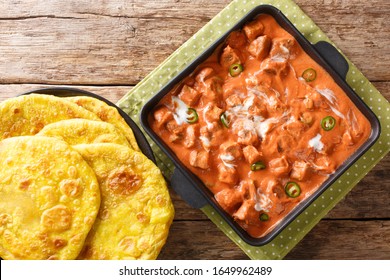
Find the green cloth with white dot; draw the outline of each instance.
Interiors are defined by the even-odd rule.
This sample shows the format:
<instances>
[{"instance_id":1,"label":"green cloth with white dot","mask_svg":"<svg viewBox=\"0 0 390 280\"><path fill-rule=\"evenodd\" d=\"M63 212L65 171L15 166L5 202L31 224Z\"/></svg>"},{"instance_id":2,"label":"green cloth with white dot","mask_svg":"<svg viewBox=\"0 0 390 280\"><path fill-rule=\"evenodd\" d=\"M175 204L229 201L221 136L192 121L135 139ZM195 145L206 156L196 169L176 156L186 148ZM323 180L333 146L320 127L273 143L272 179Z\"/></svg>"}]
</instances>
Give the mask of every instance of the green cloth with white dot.
<instances>
[{"instance_id":1,"label":"green cloth with white dot","mask_svg":"<svg viewBox=\"0 0 390 280\"><path fill-rule=\"evenodd\" d=\"M378 117L382 130L380 137L375 144L310 206L287 227L271 242L263 246L256 247L248 245L236 235L227 223L215 212L211 206L205 206L201 210L233 241L252 259L281 259L362 179L390 150L390 104L347 58L350 67L347 76L347 82L353 89ZM237 0L232 2L171 55L159 66L148 75L130 92L117 103L133 120L139 124L139 114L142 106L178 73L217 39L233 26L242 17L255 7L262 4L270 4L281 10L305 37L313 44L319 41L327 41L333 44L329 39L301 9L291 0L279 0L275 1L269 0L259 1ZM170 179L173 169L173 164L147 136L155 153L157 163L166 177Z\"/></svg>"}]
</instances>

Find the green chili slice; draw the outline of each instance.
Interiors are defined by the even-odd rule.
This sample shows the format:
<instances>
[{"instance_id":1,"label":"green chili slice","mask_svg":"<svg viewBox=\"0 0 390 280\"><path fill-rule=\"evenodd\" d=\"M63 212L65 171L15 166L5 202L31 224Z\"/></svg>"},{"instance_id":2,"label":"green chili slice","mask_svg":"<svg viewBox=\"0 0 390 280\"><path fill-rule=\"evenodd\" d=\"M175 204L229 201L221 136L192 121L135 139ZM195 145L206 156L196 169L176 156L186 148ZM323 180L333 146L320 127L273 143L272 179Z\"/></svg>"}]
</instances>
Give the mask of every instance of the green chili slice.
<instances>
[{"instance_id":1,"label":"green chili slice","mask_svg":"<svg viewBox=\"0 0 390 280\"><path fill-rule=\"evenodd\" d=\"M302 74L303 79L304 78L306 82L311 82L315 80L317 76L317 74L315 70L311 68L306 69Z\"/></svg>"},{"instance_id":2,"label":"green chili slice","mask_svg":"<svg viewBox=\"0 0 390 280\"><path fill-rule=\"evenodd\" d=\"M333 129L336 123L335 117L334 119L332 116L328 116L324 118L321 121L321 125L322 129L326 130L324 131L329 131Z\"/></svg>"},{"instance_id":3,"label":"green chili slice","mask_svg":"<svg viewBox=\"0 0 390 280\"><path fill-rule=\"evenodd\" d=\"M288 196L292 198L295 198L299 196L301 192L301 188L300 187L297 183L293 182L288 182L285 186L285 191Z\"/></svg>"},{"instance_id":4,"label":"green chili slice","mask_svg":"<svg viewBox=\"0 0 390 280\"><path fill-rule=\"evenodd\" d=\"M188 124L189 123L192 124L197 122L198 120L198 116L197 111L193 108L188 108L187 111L187 116L186 120Z\"/></svg>"},{"instance_id":5,"label":"green chili slice","mask_svg":"<svg viewBox=\"0 0 390 280\"><path fill-rule=\"evenodd\" d=\"M259 217L260 221L268 221L269 219L269 215L265 213L262 213Z\"/></svg>"},{"instance_id":6,"label":"green chili slice","mask_svg":"<svg viewBox=\"0 0 390 280\"><path fill-rule=\"evenodd\" d=\"M228 128L229 128L230 124L230 120L229 122L228 117L226 113L226 112L222 113L220 116L220 120L225 127Z\"/></svg>"},{"instance_id":7,"label":"green chili slice","mask_svg":"<svg viewBox=\"0 0 390 280\"><path fill-rule=\"evenodd\" d=\"M239 75L243 70L243 66L241 64L235 63L237 64L232 64L229 68L229 72L232 77L235 77Z\"/></svg>"},{"instance_id":8,"label":"green chili slice","mask_svg":"<svg viewBox=\"0 0 390 280\"><path fill-rule=\"evenodd\" d=\"M262 161L258 161L258 162L252 164L250 168L251 168L252 171L257 171L263 169L267 168L266 167L265 165Z\"/></svg>"}]
</instances>

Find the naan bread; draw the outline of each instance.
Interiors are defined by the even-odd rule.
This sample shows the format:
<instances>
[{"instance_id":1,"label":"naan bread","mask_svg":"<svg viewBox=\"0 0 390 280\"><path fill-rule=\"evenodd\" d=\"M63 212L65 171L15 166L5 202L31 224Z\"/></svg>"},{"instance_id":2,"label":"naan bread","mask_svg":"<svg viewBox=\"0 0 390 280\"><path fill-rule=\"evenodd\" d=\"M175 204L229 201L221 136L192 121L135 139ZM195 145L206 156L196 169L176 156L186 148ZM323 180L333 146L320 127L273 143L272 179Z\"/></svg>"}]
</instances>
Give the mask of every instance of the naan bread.
<instances>
[{"instance_id":1,"label":"naan bread","mask_svg":"<svg viewBox=\"0 0 390 280\"><path fill-rule=\"evenodd\" d=\"M119 113L116 108L108 105L104 102L92 97L84 96L78 96L74 97L69 97L65 99L71 101L84 108L92 112L98 116L101 120L112 124L124 134L127 139L134 150L140 151L135 137L133 132L129 126Z\"/></svg>"},{"instance_id":2,"label":"naan bread","mask_svg":"<svg viewBox=\"0 0 390 280\"><path fill-rule=\"evenodd\" d=\"M38 136L22 136L7 139L0 141L0 256L4 259L73 259L77 257L94 222L100 206L100 192L98 183L94 172L81 156L66 143L54 138Z\"/></svg>"},{"instance_id":3,"label":"naan bread","mask_svg":"<svg viewBox=\"0 0 390 280\"><path fill-rule=\"evenodd\" d=\"M65 120L50 124L44 127L37 135L52 137L55 137L64 141L71 145L101 143L111 143L123 145L131 147L125 136L121 132L116 129L114 125L105 122L80 119L71 119L69 120Z\"/></svg>"},{"instance_id":4,"label":"naan bread","mask_svg":"<svg viewBox=\"0 0 390 280\"><path fill-rule=\"evenodd\" d=\"M16 136L33 135L37 134L45 125L67 119L80 118L94 120L100 120L97 115L79 106L68 100L50 95L34 94L30 94L9 99L0 103L0 117L1 121L0 130L0 140L7 138Z\"/></svg>"},{"instance_id":5,"label":"naan bread","mask_svg":"<svg viewBox=\"0 0 390 280\"><path fill-rule=\"evenodd\" d=\"M98 216L94 225L86 240L84 249L80 255L79 259L156 259L161 249L165 243L174 214L174 210L165 181L159 169L143 154L120 145L103 143L105 144L86 144L73 146L77 150L95 171L101 189L101 204Z\"/></svg>"}]
</instances>

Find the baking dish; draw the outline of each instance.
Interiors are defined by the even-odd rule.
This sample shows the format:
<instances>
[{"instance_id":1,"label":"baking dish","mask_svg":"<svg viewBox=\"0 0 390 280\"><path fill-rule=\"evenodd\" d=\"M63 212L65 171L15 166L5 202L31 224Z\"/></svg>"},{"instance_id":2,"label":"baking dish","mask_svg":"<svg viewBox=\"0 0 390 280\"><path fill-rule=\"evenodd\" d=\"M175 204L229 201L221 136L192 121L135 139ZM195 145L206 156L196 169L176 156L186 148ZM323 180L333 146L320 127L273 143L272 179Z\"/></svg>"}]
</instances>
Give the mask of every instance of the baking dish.
<instances>
[{"instance_id":1,"label":"baking dish","mask_svg":"<svg viewBox=\"0 0 390 280\"><path fill-rule=\"evenodd\" d=\"M173 175L170 179L172 186L179 195L188 202L191 206L199 208L207 204L212 205L215 209L244 241L252 245L263 245L269 242L291 222L323 192L351 165L375 142L380 133L379 121L369 108L364 104L348 85L345 81L346 75L348 71L348 64L335 48L326 42L320 42L315 45L311 45L295 28L294 26L280 11L273 7L265 5L261 5L254 9L245 16L230 30L224 35L216 41L203 53L198 57L164 87L150 100L146 103L141 112L141 123L145 130L159 146L171 159L174 163L176 168ZM203 183L182 164L181 164L179 156L175 155L152 130L149 123L149 118L152 111L161 99L165 95L178 83L185 77L194 71L198 65L212 54L215 49L222 43L233 30L239 29L245 24L253 19L258 15L263 13L271 15L279 24L283 28L291 34L301 46L306 53L324 68L347 95L350 99L369 121L371 125L371 134L368 140L331 175L328 178L314 193L303 201L280 222L271 232L260 238L255 238L248 235L216 202L212 194Z\"/></svg>"}]
</instances>

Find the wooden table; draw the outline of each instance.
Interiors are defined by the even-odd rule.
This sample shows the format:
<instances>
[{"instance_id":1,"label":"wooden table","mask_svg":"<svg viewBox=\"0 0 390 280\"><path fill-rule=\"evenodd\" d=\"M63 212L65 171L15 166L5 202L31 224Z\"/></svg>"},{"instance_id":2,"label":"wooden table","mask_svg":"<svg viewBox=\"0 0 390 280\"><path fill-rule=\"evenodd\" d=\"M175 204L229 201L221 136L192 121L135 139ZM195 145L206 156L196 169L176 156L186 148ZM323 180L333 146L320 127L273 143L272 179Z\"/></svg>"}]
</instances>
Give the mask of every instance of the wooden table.
<instances>
[{"instance_id":1,"label":"wooden table","mask_svg":"<svg viewBox=\"0 0 390 280\"><path fill-rule=\"evenodd\" d=\"M102 0L36 1L2 0L0 7L0 101L31 89L65 85L92 91L115 102L127 92L230 2L226 0L205 1L171 0L156 1L144 0ZM390 156L386 156L340 203L288 254L287 259L390 259ZM381 92L390 101L390 0L363 1L359 0L296 0L298 4L320 27ZM211 223L201 211L189 208L179 197L172 193L176 211L176 215L167 244L160 255L160 259L247 259L246 255Z\"/></svg>"}]
</instances>

